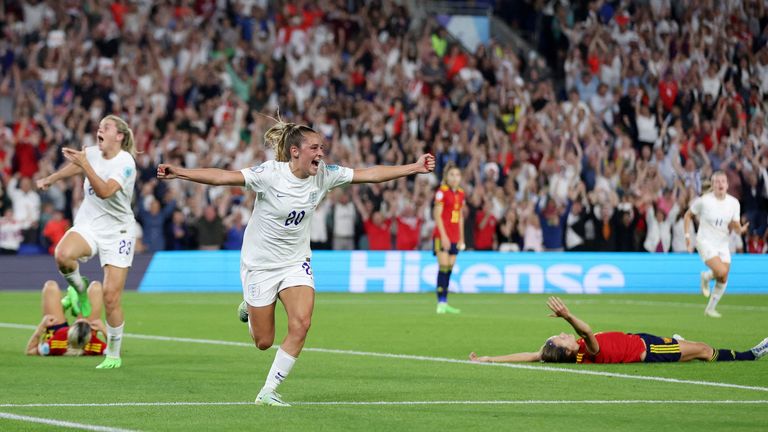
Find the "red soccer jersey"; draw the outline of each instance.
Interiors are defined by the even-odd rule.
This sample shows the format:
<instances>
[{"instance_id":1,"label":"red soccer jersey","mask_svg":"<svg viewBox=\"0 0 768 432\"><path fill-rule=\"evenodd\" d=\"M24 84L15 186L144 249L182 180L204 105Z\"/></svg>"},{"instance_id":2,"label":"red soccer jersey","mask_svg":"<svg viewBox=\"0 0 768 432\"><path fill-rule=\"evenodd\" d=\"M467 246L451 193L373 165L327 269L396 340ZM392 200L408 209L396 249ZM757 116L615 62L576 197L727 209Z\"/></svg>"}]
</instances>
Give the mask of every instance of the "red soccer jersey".
<instances>
[{"instance_id":1,"label":"red soccer jersey","mask_svg":"<svg viewBox=\"0 0 768 432\"><path fill-rule=\"evenodd\" d=\"M579 349L577 356L577 363L600 363L604 364L613 363L627 363L640 362L642 355L646 350L644 341L638 335L619 332L604 332L594 334L599 344L599 351L596 356L588 353L586 349L586 344L583 339L578 339Z\"/></svg>"},{"instance_id":2,"label":"red soccer jersey","mask_svg":"<svg viewBox=\"0 0 768 432\"><path fill-rule=\"evenodd\" d=\"M372 220L370 219L364 221L364 229L368 238L369 250L392 250L391 239L391 219L386 219L382 225L375 225Z\"/></svg>"},{"instance_id":3,"label":"red soccer jersey","mask_svg":"<svg viewBox=\"0 0 768 432\"><path fill-rule=\"evenodd\" d=\"M435 195L435 203L443 203L442 214L438 216L441 218L447 234L451 243L458 243L460 239L459 226L459 222L464 202L464 193L463 189L459 188L454 191L450 189L447 185L441 185ZM440 238L440 232L436 226L433 232L433 238Z\"/></svg>"},{"instance_id":4,"label":"red soccer jersey","mask_svg":"<svg viewBox=\"0 0 768 432\"><path fill-rule=\"evenodd\" d=\"M69 327L66 325L55 330L49 329L46 334L42 343L48 345L50 351L44 355L56 356L64 355L67 351L68 346L67 339L67 334ZM96 336L96 332L92 332L90 341L85 345L83 355L102 355L107 345Z\"/></svg>"}]
</instances>

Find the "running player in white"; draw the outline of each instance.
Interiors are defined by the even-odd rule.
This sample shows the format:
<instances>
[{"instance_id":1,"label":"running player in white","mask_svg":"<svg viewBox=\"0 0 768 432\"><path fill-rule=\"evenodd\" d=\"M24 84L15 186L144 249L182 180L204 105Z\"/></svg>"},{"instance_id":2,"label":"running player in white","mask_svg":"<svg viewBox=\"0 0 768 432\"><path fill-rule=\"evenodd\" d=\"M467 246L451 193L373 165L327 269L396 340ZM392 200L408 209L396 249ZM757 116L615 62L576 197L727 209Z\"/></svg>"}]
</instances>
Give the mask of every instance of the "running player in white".
<instances>
[{"instance_id":1,"label":"running player in white","mask_svg":"<svg viewBox=\"0 0 768 432\"><path fill-rule=\"evenodd\" d=\"M100 121L97 133L98 145L79 150L64 147L63 152L68 162L63 168L47 177L37 181L38 189L45 190L56 181L80 174L84 175L84 199L75 217L74 224L56 247L55 258L59 270L70 285L80 294L84 293L89 281L79 274L78 260L85 261L98 254L104 272L103 287L104 304L106 312L108 346L105 360L96 368L103 369L117 368L121 366L120 350L124 324L124 316L121 304L121 297L128 272L133 260L135 237L135 221L131 205L136 177L134 134L124 120L114 115L108 115ZM78 295L83 316L90 313L86 295Z\"/></svg>"},{"instance_id":2,"label":"running player in white","mask_svg":"<svg viewBox=\"0 0 768 432\"><path fill-rule=\"evenodd\" d=\"M727 194L728 186L727 177L723 171L716 171L711 178L711 186L710 191L695 199L690 206L684 217L684 229L687 248L690 253L694 250L691 244L691 221L693 214L699 219L699 226L696 238L696 247L701 258L710 270L701 272L701 290L705 297L710 297L705 312L707 316L718 318L722 315L716 311L716 307L726 289L731 260L728 242L729 231L733 230L742 234L746 232L749 224L740 225L740 202L731 195ZM711 279L715 279L714 288L710 294L710 283Z\"/></svg>"},{"instance_id":3,"label":"running player in white","mask_svg":"<svg viewBox=\"0 0 768 432\"><path fill-rule=\"evenodd\" d=\"M313 276L310 261L310 222L316 207L330 189L350 183L378 183L414 174L432 172L435 166L434 157L428 154L422 155L416 163L397 166L375 166L363 169L352 169L324 163L323 138L308 126L279 122L265 133L265 142L275 148L276 160L238 171L233 171L209 168L189 169L163 164L158 165L157 177L161 179L172 179L176 178L214 185L244 186L258 193L252 215L246 229L241 256L241 278L250 332L256 346L263 351L273 346L275 334L275 306L278 298L282 301L288 317L288 332L278 350L264 385L254 402L259 405L288 406L275 389L289 374L304 345L311 320L315 297Z\"/></svg>"}]
</instances>

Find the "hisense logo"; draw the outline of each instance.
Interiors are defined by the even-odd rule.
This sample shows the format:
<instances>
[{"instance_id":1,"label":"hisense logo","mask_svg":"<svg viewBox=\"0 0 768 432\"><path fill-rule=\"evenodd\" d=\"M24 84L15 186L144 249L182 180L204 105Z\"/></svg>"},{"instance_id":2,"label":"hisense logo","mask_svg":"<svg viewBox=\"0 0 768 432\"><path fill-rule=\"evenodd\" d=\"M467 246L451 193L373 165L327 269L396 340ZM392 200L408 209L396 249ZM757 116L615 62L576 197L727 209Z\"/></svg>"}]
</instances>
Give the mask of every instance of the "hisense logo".
<instances>
[{"instance_id":1,"label":"hisense logo","mask_svg":"<svg viewBox=\"0 0 768 432\"><path fill-rule=\"evenodd\" d=\"M615 265L602 263L593 265L562 263L547 265L528 263L518 263L505 265L481 263L475 263L463 266L457 264L454 268L449 290L463 293L492 292L515 293L519 292L538 293L555 290L560 290L566 293L600 293L607 288L625 288L625 276L621 269ZM368 264L372 256L369 252L358 251L350 253L350 264L349 281L350 292L367 292L371 290L371 285L380 287L385 292L419 292L422 285L434 287L438 268L437 264L430 260L429 264L423 265L421 259L423 255L418 252L383 252L383 261L377 256L376 263Z\"/></svg>"}]
</instances>

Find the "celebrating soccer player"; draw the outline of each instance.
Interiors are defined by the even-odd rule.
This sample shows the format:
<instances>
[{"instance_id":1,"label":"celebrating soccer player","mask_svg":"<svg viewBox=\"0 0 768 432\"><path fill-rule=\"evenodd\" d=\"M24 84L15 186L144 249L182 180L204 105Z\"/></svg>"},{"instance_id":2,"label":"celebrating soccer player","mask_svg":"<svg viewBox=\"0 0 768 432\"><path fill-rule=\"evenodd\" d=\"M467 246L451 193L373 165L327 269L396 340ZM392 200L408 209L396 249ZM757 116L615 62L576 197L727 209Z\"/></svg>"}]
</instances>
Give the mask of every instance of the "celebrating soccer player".
<instances>
[{"instance_id":1,"label":"celebrating soccer player","mask_svg":"<svg viewBox=\"0 0 768 432\"><path fill-rule=\"evenodd\" d=\"M272 346L275 335L275 308L278 297L284 305L288 320L288 332L278 350L264 385L254 402L259 405L288 406L276 391L277 387L287 377L302 349L310 326L314 303L314 278L311 265L310 234L310 222L315 209L329 190L350 183L378 183L414 174L431 172L434 168L434 157L428 154L422 155L415 163L397 166L377 166L361 169L352 169L323 163L324 149L322 136L310 127L280 121L264 134L265 142L274 146L277 160L237 171L208 168L200 169L189 169L163 164L158 165L157 176L161 179L182 179L212 185L244 186L258 194L249 223L246 228L241 256L241 277L244 299L240 309L241 320L248 322L251 335L258 349L265 350Z\"/></svg>"},{"instance_id":2,"label":"celebrating soccer player","mask_svg":"<svg viewBox=\"0 0 768 432\"><path fill-rule=\"evenodd\" d=\"M86 261L98 253L104 275L103 290L106 313L108 345L105 360L96 368L105 369L119 368L122 363L120 353L124 324L124 316L121 304L121 298L128 272L133 262L136 223L131 206L136 176L134 135L131 129L122 118L110 114L101 120L96 134L98 145L79 150L64 147L63 152L69 163L57 172L37 181L38 189L45 190L57 181L79 174L84 174L84 199L76 215L73 227L69 229L55 249L55 259L60 272L71 287L68 294L72 305L76 311L88 316L90 307L85 292L88 285L88 279L80 275L78 261Z\"/></svg>"},{"instance_id":3,"label":"celebrating soccer player","mask_svg":"<svg viewBox=\"0 0 768 432\"><path fill-rule=\"evenodd\" d=\"M705 311L706 316L718 318L722 316L716 311L716 307L726 289L731 260L729 245L729 231L733 230L743 236L750 224L740 225L740 203L736 198L727 193L728 187L727 175L722 171L716 171L711 178L711 190L694 200L684 217L684 228L687 250L692 253L691 236L691 219L693 214L699 218L699 227L696 238L696 247L701 259L710 269L701 273L700 280L702 293L709 298ZM710 293L710 280L715 279L714 290Z\"/></svg>"}]
</instances>

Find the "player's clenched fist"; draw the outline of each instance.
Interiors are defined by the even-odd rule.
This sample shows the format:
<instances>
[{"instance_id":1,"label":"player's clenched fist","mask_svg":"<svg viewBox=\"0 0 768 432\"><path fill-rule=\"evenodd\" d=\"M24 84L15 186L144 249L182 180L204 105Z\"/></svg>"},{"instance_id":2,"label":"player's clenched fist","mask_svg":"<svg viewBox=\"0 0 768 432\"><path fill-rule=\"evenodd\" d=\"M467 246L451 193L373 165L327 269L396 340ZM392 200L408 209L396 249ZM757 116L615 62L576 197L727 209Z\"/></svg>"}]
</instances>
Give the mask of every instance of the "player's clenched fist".
<instances>
[{"instance_id":1,"label":"player's clenched fist","mask_svg":"<svg viewBox=\"0 0 768 432\"><path fill-rule=\"evenodd\" d=\"M162 179L173 179L177 177L174 166L167 164L159 164L157 170L157 178Z\"/></svg>"}]
</instances>

